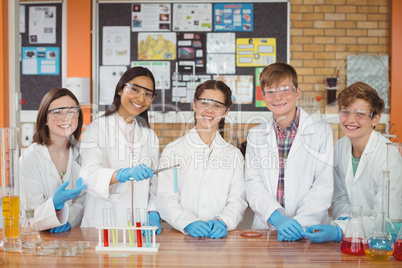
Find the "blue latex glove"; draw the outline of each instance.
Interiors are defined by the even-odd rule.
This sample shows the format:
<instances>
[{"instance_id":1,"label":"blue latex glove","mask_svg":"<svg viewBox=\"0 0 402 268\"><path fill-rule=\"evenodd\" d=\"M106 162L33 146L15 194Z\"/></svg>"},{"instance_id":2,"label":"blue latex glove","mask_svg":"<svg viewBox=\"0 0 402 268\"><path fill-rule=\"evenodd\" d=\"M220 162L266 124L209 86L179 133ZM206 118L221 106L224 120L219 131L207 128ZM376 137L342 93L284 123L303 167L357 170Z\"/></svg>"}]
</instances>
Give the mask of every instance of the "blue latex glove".
<instances>
[{"instance_id":1,"label":"blue latex glove","mask_svg":"<svg viewBox=\"0 0 402 268\"><path fill-rule=\"evenodd\" d=\"M291 218L286 217L277 211L274 211L268 220L269 223L273 225L279 233L285 237L289 241L294 241L303 238L303 234L302 236L303 231L302 226L295 220Z\"/></svg>"},{"instance_id":2,"label":"blue latex glove","mask_svg":"<svg viewBox=\"0 0 402 268\"><path fill-rule=\"evenodd\" d=\"M349 219L349 217L340 217L336 220L345 220Z\"/></svg>"},{"instance_id":3,"label":"blue latex glove","mask_svg":"<svg viewBox=\"0 0 402 268\"><path fill-rule=\"evenodd\" d=\"M339 242L342 238L342 231L340 227L339 226L327 225L314 225L310 227L306 227L306 231L303 235L310 239L310 241L315 243L334 242ZM314 232L314 230L318 230L320 232Z\"/></svg>"},{"instance_id":4,"label":"blue latex glove","mask_svg":"<svg viewBox=\"0 0 402 268\"><path fill-rule=\"evenodd\" d=\"M184 230L188 232L188 234L194 237L209 237L210 235L211 229L206 221L196 221L191 223L184 228Z\"/></svg>"},{"instance_id":5,"label":"blue latex glove","mask_svg":"<svg viewBox=\"0 0 402 268\"><path fill-rule=\"evenodd\" d=\"M284 236L281 232L278 232L277 242L278 241L295 241L299 239L289 239Z\"/></svg>"},{"instance_id":6,"label":"blue latex glove","mask_svg":"<svg viewBox=\"0 0 402 268\"><path fill-rule=\"evenodd\" d=\"M69 183L69 181L64 182L62 185L57 188L54 194L53 199L54 206L56 210L59 210L63 208L65 202L78 196L85 187L86 189L86 185L82 185L82 178L79 178L76 183L76 188L74 189L67 190L65 189Z\"/></svg>"},{"instance_id":7,"label":"blue latex glove","mask_svg":"<svg viewBox=\"0 0 402 268\"><path fill-rule=\"evenodd\" d=\"M65 232L69 230L70 230L71 226L69 222L66 223L66 224L50 229L50 232L53 233L60 233Z\"/></svg>"},{"instance_id":8,"label":"blue latex glove","mask_svg":"<svg viewBox=\"0 0 402 268\"><path fill-rule=\"evenodd\" d=\"M161 230L162 231L160 220L161 221L159 213L158 213L155 211L151 211L148 216L149 218L149 226L156 226L159 228L156 231L156 235L161 234ZM153 235L153 231L150 231L150 235ZM144 231L143 230L143 235L145 235Z\"/></svg>"},{"instance_id":9,"label":"blue latex glove","mask_svg":"<svg viewBox=\"0 0 402 268\"><path fill-rule=\"evenodd\" d=\"M208 225L211 229L210 236L210 238L213 238L218 239L224 237L228 234L227 227L221 220L210 220L209 222L208 220Z\"/></svg>"},{"instance_id":10,"label":"blue latex glove","mask_svg":"<svg viewBox=\"0 0 402 268\"><path fill-rule=\"evenodd\" d=\"M125 183L124 182L133 180L140 181L145 179L152 178L153 174L153 171L149 167L144 164L141 164L134 167L121 169L118 170L116 176L117 180L121 183Z\"/></svg>"}]
</instances>

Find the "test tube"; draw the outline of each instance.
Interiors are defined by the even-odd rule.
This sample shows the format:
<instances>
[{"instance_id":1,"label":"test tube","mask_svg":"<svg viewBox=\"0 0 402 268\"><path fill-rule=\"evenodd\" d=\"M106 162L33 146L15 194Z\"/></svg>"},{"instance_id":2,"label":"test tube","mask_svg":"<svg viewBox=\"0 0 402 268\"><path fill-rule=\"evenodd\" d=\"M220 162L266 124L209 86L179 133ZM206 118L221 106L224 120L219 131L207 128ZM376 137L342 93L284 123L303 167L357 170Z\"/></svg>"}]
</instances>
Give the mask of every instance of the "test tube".
<instances>
[{"instance_id":1,"label":"test tube","mask_svg":"<svg viewBox=\"0 0 402 268\"><path fill-rule=\"evenodd\" d=\"M173 189L174 193L177 193L178 192L178 188L177 173L177 168L174 168L173 171Z\"/></svg>"},{"instance_id":2,"label":"test tube","mask_svg":"<svg viewBox=\"0 0 402 268\"><path fill-rule=\"evenodd\" d=\"M115 208L109 208L110 216L110 222L111 226L116 226L116 213ZM117 229L112 229L112 241L113 247L117 247L118 246L117 237Z\"/></svg>"},{"instance_id":3,"label":"test tube","mask_svg":"<svg viewBox=\"0 0 402 268\"><path fill-rule=\"evenodd\" d=\"M149 211L146 209L144 209L144 226L150 227L149 222ZM146 247L149 248L150 246L150 230L145 230Z\"/></svg>"},{"instance_id":4,"label":"test tube","mask_svg":"<svg viewBox=\"0 0 402 268\"><path fill-rule=\"evenodd\" d=\"M141 210L140 208L136 208L135 211L135 215L136 227L141 227ZM142 247L142 234L141 229L137 229L137 247Z\"/></svg>"},{"instance_id":5,"label":"test tube","mask_svg":"<svg viewBox=\"0 0 402 268\"><path fill-rule=\"evenodd\" d=\"M131 208L127 208L126 211L128 226L131 227L133 226L132 221L132 213ZM129 243L130 247L134 247L134 230L128 230L129 239Z\"/></svg>"},{"instance_id":6,"label":"test tube","mask_svg":"<svg viewBox=\"0 0 402 268\"><path fill-rule=\"evenodd\" d=\"M103 225L107 227L108 226L110 226L109 221L109 219L108 208L103 208ZM107 229L103 229L103 233L104 247L108 247L109 245L109 230Z\"/></svg>"}]
</instances>

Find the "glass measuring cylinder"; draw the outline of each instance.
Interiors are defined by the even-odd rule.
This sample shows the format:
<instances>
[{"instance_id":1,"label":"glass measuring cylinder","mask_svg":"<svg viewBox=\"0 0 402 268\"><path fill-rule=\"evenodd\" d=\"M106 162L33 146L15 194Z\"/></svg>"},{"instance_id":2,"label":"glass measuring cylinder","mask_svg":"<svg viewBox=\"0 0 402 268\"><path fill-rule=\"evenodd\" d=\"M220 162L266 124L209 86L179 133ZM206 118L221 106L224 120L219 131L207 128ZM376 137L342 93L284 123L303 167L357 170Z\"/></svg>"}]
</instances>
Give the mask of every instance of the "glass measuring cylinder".
<instances>
[{"instance_id":1,"label":"glass measuring cylinder","mask_svg":"<svg viewBox=\"0 0 402 268\"><path fill-rule=\"evenodd\" d=\"M342 242L341 247L341 252L346 254L353 255L365 255L364 247L365 237L364 227L363 226L361 216L361 210L362 210L361 206L351 206L349 209L349 221L346 228L345 237Z\"/></svg>"},{"instance_id":2,"label":"glass measuring cylinder","mask_svg":"<svg viewBox=\"0 0 402 268\"><path fill-rule=\"evenodd\" d=\"M374 233L368 237L366 243L364 243L364 247L366 255L372 260L380 261L381 260L388 260L392 256L394 248L394 244L391 236L385 232L385 213L382 212L377 214L375 222Z\"/></svg>"},{"instance_id":3,"label":"glass measuring cylinder","mask_svg":"<svg viewBox=\"0 0 402 268\"><path fill-rule=\"evenodd\" d=\"M3 213L4 224L3 231L3 245L4 251L19 251L21 244L19 235L20 223L19 219L20 217L20 194L19 171L19 149L20 151L19 141L20 137L19 132L19 128L1 128L0 134L1 138L0 147L1 145L1 185Z\"/></svg>"}]
</instances>

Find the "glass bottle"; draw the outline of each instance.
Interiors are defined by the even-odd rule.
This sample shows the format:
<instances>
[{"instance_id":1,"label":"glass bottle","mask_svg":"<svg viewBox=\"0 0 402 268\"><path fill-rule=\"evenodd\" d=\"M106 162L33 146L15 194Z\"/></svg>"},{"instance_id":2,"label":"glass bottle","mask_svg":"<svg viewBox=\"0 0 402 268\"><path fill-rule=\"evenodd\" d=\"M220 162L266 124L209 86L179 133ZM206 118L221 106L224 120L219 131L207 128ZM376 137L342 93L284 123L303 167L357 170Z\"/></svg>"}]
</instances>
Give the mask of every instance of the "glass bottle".
<instances>
[{"instance_id":1,"label":"glass bottle","mask_svg":"<svg viewBox=\"0 0 402 268\"><path fill-rule=\"evenodd\" d=\"M361 206L351 206L349 210L349 221L346 228L345 237L342 242L341 247L341 252L346 254L353 255L365 255L364 247L365 235L364 228L362 223L361 212L362 209Z\"/></svg>"},{"instance_id":2,"label":"glass bottle","mask_svg":"<svg viewBox=\"0 0 402 268\"><path fill-rule=\"evenodd\" d=\"M41 240L39 232L37 227L34 223L34 210L30 209L26 209L25 212L25 217L24 224L21 230L21 240L22 248L33 248L41 244Z\"/></svg>"},{"instance_id":3,"label":"glass bottle","mask_svg":"<svg viewBox=\"0 0 402 268\"><path fill-rule=\"evenodd\" d=\"M367 238L366 243L364 243L365 252L368 257L372 260L380 261L383 260L388 260L392 256L394 248L394 244L391 236L386 233L386 220L385 213L382 212L377 214L374 229L374 233Z\"/></svg>"}]
</instances>

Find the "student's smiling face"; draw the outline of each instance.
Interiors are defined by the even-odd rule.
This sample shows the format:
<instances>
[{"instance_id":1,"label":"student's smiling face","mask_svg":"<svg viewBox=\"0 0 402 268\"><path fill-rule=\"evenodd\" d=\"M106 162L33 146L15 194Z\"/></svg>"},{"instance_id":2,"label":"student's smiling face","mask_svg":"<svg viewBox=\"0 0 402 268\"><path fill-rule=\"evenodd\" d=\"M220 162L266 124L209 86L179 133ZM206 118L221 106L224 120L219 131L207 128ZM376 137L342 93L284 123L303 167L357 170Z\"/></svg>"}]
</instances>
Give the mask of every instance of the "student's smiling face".
<instances>
[{"instance_id":1,"label":"student's smiling face","mask_svg":"<svg viewBox=\"0 0 402 268\"><path fill-rule=\"evenodd\" d=\"M194 100L193 104L193 108L195 112L197 120L196 127L198 129L206 129L216 131L219 125L219 121L228 114L229 110L224 104L225 102L225 97L223 93L219 90L209 89L205 89L199 97L199 100ZM223 110L220 108L224 105ZM215 102L208 100L213 100L217 102Z\"/></svg>"}]
</instances>

